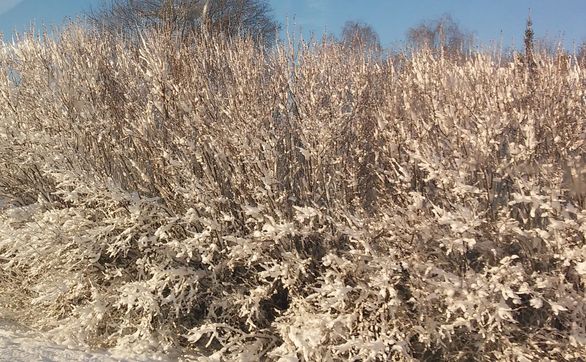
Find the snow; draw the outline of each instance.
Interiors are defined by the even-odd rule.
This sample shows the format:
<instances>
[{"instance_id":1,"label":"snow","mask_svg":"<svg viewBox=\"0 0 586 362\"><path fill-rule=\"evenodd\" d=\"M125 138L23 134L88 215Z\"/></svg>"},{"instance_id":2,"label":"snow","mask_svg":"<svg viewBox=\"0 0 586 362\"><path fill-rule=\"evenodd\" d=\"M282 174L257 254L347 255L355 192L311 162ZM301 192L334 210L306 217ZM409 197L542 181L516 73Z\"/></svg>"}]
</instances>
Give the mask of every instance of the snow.
<instances>
[{"instance_id":1,"label":"snow","mask_svg":"<svg viewBox=\"0 0 586 362\"><path fill-rule=\"evenodd\" d=\"M65 361L69 362L76 361L81 361L88 362L95 361L103 362L126 361L155 361L148 358L140 358L123 356L118 353L115 354L107 351L97 352L90 352L79 349L72 348L52 342L45 336L40 333L27 330L23 327L10 321L0 318L0 361L12 362L53 361L58 362Z\"/></svg>"}]
</instances>

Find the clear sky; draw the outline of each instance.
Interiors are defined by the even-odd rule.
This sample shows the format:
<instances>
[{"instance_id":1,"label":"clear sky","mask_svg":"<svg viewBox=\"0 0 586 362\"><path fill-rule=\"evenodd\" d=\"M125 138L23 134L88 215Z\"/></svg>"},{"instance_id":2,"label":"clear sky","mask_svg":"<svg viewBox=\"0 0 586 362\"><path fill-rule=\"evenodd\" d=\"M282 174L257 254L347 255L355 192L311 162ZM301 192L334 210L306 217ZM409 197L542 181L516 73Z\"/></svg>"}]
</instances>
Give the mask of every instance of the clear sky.
<instances>
[{"instance_id":1,"label":"clear sky","mask_svg":"<svg viewBox=\"0 0 586 362\"><path fill-rule=\"evenodd\" d=\"M507 46L520 46L526 19L530 8L537 38L544 37L556 41L561 39L569 50L573 50L574 44L586 41L586 0L270 0L276 18L289 30L295 32L302 30L306 37L311 33L319 35L326 31L337 35L346 20L357 20L369 23L379 34L384 46L400 45L405 37L406 30L423 20L436 18L447 13L457 20L464 29L475 32L477 40L485 44L501 41ZM14 28L22 32L32 22L48 24L59 24L66 17L75 17L91 6L99 6L103 0L0 0L0 29L8 38Z\"/></svg>"}]
</instances>

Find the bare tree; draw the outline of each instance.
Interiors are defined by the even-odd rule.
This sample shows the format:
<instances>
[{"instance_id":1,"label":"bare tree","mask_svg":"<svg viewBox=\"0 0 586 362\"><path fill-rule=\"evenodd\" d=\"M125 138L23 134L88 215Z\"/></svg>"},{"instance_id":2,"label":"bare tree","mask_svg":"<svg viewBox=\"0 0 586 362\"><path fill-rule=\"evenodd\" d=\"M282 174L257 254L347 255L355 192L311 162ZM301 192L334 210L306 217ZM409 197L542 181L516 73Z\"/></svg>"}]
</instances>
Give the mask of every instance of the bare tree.
<instances>
[{"instance_id":1,"label":"bare tree","mask_svg":"<svg viewBox=\"0 0 586 362\"><path fill-rule=\"evenodd\" d=\"M241 35L249 35L265 42L272 42L280 26L271 16L271 9L267 0L110 0L97 10L91 11L88 15L90 22L96 26L115 32L132 33L143 28L153 26L166 26L183 33L198 28L205 20L213 31L222 33L228 36Z\"/></svg>"},{"instance_id":2,"label":"bare tree","mask_svg":"<svg viewBox=\"0 0 586 362\"><path fill-rule=\"evenodd\" d=\"M416 26L409 29L407 33L407 38L409 45L416 49L428 48L436 50L441 50L450 55L460 55L469 51L474 46L474 36L471 32L461 29L459 25L450 15L447 14L437 19L425 21Z\"/></svg>"},{"instance_id":3,"label":"bare tree","mask_svg":"<svg viewBox=\"0 0 586 362\"><path fill-rule=\"evenodd\" d=\"M369 51L380 51L382 48L380 44L380 40L378 35L371 25L362 22L352 21L347 21L344 25L341 36L341 43L348 48L357 49L361 49Z\"/></svg>"},{"instance_id":4,"label":"bare tree","mask_svg":"<svg viewBox=\"0 0 586 362\"><path fill-rule=\"evenodd\" d=\"M537 65L534 59L534 44L535 46L533 26L531 17L529 16L527 20L524 36L525 57L524 60L528 70L531 76L533 77L536 70Z\"/></svg>"}]
</instances>

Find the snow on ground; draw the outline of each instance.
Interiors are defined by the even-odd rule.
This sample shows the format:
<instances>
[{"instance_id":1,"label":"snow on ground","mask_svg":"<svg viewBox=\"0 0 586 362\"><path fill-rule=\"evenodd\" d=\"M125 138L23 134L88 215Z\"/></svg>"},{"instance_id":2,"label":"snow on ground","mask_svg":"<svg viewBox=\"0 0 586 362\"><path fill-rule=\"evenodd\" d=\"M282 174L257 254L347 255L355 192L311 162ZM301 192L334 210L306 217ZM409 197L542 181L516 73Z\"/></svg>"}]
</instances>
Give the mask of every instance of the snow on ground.
<instances>
[{"instance_id":1,"label":"snow on ground","mask_svg":"<svg viewBox=\"0 0 586 362\"><path fill-rule=\"evenodd\" d=\"M33 362L37 361L48 362L72 362L77 361L90 362L139 361L154 361L153 359L145 358L129 358L108 352L87 352L80 349L73 349L66 346L55 344L41 334L33 331L29 331L18 325L6 320L0 319L0 361L13 362Z\"/></svg>"},{"instance_id":2,"label":"snow on ground","mask_svg":"<svg viewBox=\"0 0 586 362\"><path fill-rule=\"evenodd\" d=\"M42 335L27 331L20 327L5 321L0 321L0 361L81 361L103 361L108 362L117 360L105 354L89 353L77 350L70 349L64 346L60 346L44 339Z\"/></svg>"}]
</instances>

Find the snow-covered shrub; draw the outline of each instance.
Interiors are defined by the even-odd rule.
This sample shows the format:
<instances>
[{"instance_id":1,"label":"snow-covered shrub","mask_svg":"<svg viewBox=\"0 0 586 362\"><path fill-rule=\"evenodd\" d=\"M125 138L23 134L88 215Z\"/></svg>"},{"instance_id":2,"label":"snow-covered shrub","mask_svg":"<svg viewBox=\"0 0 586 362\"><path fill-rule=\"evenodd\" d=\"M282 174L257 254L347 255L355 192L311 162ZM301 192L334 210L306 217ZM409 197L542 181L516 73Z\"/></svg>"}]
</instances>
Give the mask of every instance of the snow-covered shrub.
<instances>
[{"instance_id":1,"label":"snow-covered shrub","mask_svg":"<svg viewBox=\"0 0 586 362\"><path fill-rule=\"evenodd\" d=\"M166 351L177 349L208 359L333 360L569 360L586 354L586 246L586 124L585 71L574 63L561 69L553 57L542 57L537 75L529 81L525 69L517 63L501 63L482 52L460 63L422 51L399 63L351 53L334 44L281 45L264 51L245 39L226 40L203 33L187 41L163 32L144 33L139 43L71 27L55 39L28 38L2 46L0 85L0 191L7 204L0 212L0 292L19 319L53 333L56 339L93 346Z\"/></svg>"}]
</instances>

